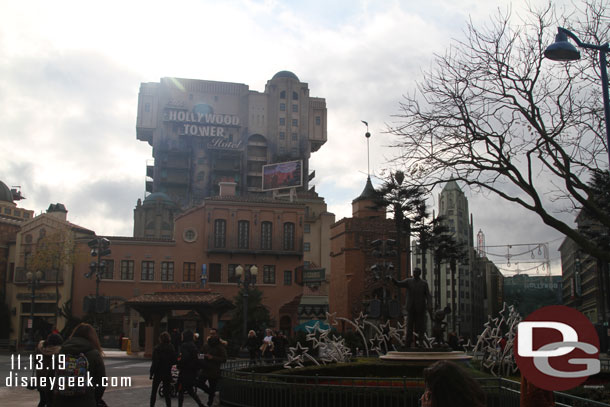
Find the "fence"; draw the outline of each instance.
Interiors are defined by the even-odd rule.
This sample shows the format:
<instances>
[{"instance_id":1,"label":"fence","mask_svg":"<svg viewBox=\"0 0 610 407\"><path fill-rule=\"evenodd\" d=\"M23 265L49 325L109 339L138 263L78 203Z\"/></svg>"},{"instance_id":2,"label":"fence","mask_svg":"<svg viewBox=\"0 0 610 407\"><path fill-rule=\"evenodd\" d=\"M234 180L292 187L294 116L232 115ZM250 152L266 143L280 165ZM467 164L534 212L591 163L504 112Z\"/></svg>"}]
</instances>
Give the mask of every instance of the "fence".
<instances>
[{"instance_id":1,"label":"fence","mask_svg":"<svg viewBox=\"0 0 610 407\"><path fill-rule=\"evenodd\" d=\"M222 390L219 395L223 405L246 407L373 407L381 406L388 407L417 407L419 399L424 390L423 378L395 378L347 377L323 376L300 376L247 371L249 361L228 361L223 368ZM519 407L520 383L501 378L478 378L479 382L487 395L487 407ZM555 395L557 407L610 407L610 405L556 392Z\"/></svg>"}]
</instances>

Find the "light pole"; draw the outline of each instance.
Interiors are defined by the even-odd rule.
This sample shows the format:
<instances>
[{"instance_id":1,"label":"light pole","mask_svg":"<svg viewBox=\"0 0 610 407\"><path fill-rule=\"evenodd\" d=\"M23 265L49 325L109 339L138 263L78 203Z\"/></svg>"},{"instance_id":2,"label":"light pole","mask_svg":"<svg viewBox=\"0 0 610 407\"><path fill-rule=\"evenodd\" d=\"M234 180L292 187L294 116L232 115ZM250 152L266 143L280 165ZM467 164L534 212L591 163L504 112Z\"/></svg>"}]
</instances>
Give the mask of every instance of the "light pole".
<instances>
[{"instance_id":1,"label":"light pole","mask_svg":"<svg viewBox=\"0 0 610 407\"><path fill-rule=\"evenodd\" d=\"M42 271L39 270L34 273L29 270L26 274L26 278L31 285L31 295L30 316L31 326L29 334L28 345L28 349L33 351L35 349L34 332L34 316L35 300L36 296L35 291L39 281L43 279L44 275Z\"/></svg>"},{"instance_id":2,"label":"light pole","mask_svg":"<svg viewBox=\"0 0 610 407\"><path fill-rule=\"evenodd\" d=\"M248 290L250 285L254 286L258 270L257 265L252 265L249 270L245 270L241 265L238 265L235 270L237 278L237 284L238 286L243 284L244 289L242 293L243 301L243 336L244 342L247 338L248 331L247 328L248 306Z\"/></svg>"},{"instance_id":3,"label":"light pole","mask_svg":"<svg viewBox=\"0 0 610 407\"><path fill-rule=\"evenodd\" d=\"M591 49L599 51L600 70L602 83L602 89L607 143L608 155L610 164L610 104L609 97L606 53L610 50L610 45L606 43L602 45L596 45L582 42L574 33L562 27L558 27L558 31L554 43L547 47L544 53L546 58L556 61L572 61L580 59L580 52L568 41L568 37L573 39L578 46L585 49Z\"/></svg>"}]
</instances>

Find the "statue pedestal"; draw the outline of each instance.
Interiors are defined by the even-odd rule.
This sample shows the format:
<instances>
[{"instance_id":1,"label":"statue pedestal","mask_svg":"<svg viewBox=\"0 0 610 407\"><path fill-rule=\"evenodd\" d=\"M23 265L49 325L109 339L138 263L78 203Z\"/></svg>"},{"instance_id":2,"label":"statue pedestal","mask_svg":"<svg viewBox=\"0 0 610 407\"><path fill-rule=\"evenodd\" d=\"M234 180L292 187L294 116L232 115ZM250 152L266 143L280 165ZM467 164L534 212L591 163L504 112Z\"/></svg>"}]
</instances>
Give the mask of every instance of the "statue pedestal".
<instances>
[{"instance_id":1,"label":"statue pedestal","mask_svg":"<svg viewBox=\"0 0 610 407\"><path fill-rule=\"evenodd\" d=\"M391 351L379 358L385 361L402 362L409 362L410 364L426 366L440 360L451 360L457 362L462 362L471 360L472 356L460 351L435 351L432 350L428 351L417 351L413 352L405 351Z\"/></svg>"}]
</instances>

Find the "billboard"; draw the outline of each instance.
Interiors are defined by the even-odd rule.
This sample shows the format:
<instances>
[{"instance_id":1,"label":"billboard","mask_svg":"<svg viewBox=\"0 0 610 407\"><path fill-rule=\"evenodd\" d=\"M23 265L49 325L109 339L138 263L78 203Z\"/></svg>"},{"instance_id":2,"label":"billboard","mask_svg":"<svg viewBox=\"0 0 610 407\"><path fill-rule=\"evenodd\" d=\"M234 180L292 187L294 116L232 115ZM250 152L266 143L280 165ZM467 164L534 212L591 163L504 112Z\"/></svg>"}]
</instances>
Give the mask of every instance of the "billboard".
<instances>
[{"instance_id":1,"label":"billboard","mask_svg":"<svg viewBox=\"0 0 610 407\"><path fill-rule=\"evenodd\" d=\"M302 160L294 161L264 165L263 168L263 179L262 190L272 190L297 187L302 186Z\"/></svg>"}]
</instances>

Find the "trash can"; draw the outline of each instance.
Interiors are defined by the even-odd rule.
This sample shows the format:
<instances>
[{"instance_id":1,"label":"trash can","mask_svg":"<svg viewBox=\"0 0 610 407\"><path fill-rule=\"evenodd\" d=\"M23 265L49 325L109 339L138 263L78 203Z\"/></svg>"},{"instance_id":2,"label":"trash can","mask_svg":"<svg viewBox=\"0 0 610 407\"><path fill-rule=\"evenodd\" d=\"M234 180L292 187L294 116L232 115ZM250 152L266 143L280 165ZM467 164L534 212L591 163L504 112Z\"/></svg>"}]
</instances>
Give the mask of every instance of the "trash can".
<instances>
[{"instance_id":1,"label":"trash can","mask_svg":"<svg viewBox=\"0 0 610 407\"><path fill-rule=\"evenodd\" d=\"M121 344L121 349L122 351L126 351L128 346L129 338L123 336Z\"/></svg>"},{"instance_id":2,"label":"trash can","mask_svg":"<svg viewBox=\"0 0 610 407\"><path fill-rule=\"evenodd\" d=\"M126 350L127 354L131 354L131 340L127 339L127 341Z\"/></svg>"}]
</instances>

